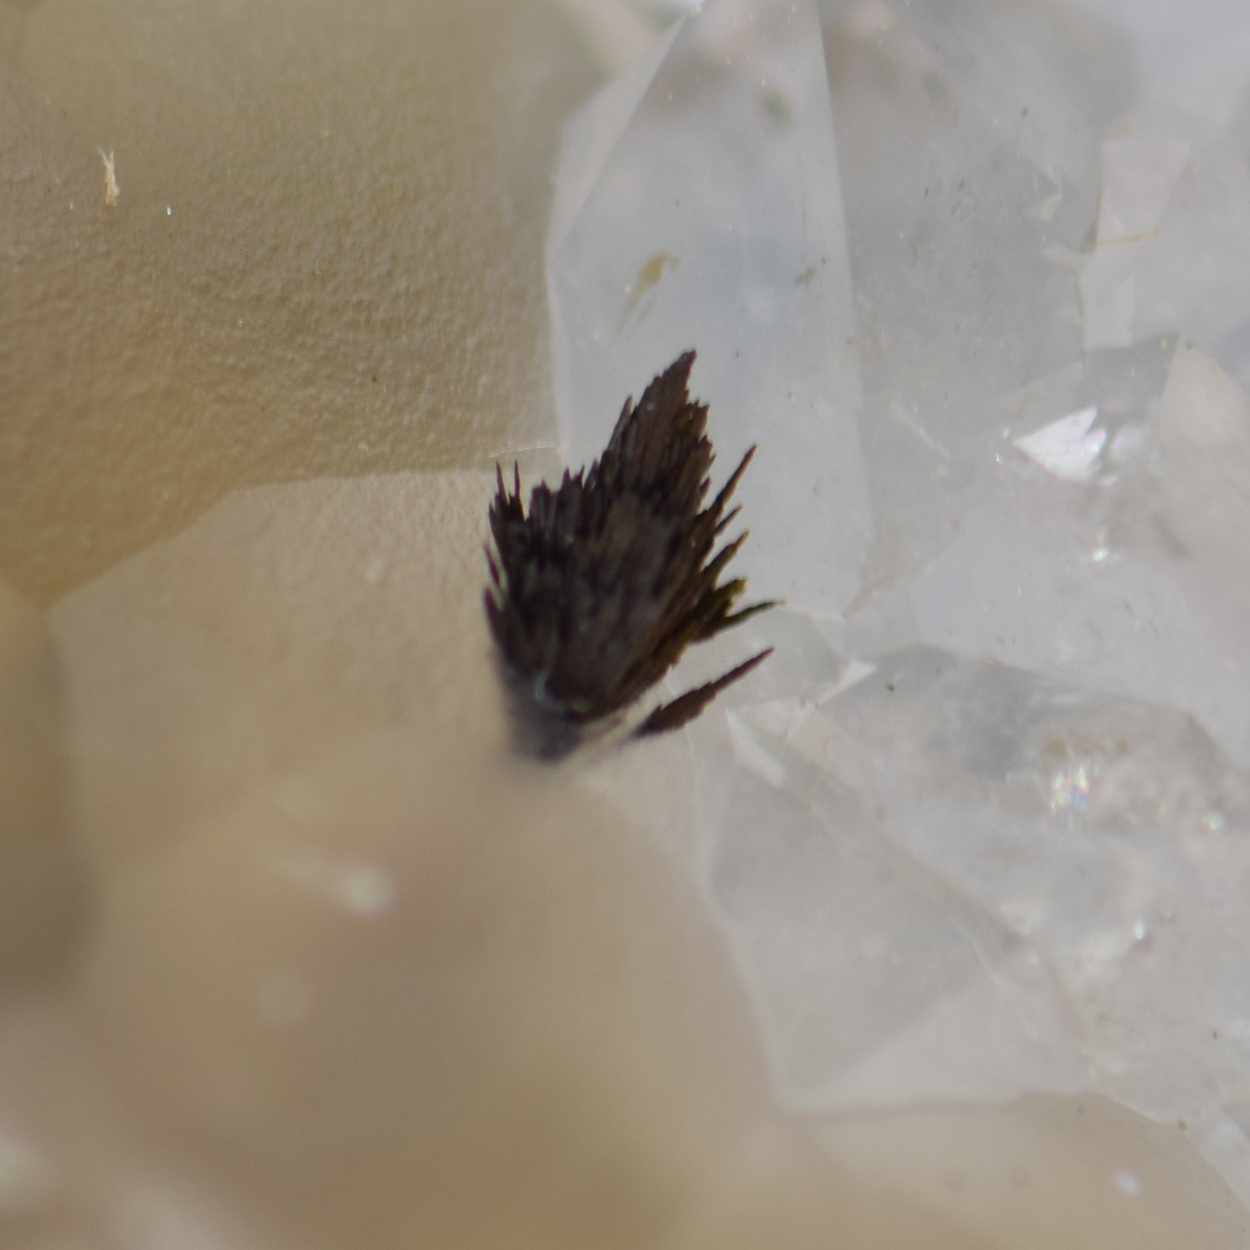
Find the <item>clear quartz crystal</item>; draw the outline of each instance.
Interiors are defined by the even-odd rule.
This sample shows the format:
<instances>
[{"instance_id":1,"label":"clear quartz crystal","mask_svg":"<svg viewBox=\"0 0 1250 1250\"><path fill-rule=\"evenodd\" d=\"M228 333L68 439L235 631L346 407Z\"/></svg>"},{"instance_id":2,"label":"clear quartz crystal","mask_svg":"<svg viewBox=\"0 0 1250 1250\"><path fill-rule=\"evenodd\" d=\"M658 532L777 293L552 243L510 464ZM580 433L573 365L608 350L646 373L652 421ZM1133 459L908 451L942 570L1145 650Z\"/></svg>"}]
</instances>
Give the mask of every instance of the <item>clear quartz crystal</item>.
<instances>
[{"instance_id":1,"label":"clear quartz crystal","mask_svg":"<svg viewBox=\"0 0 1250 1250\"><path fill-rule=\"evenodd\" d=\"M758 440L759 452L738 493L756 538L739 559L757 592L823 612L836 612L853 598L869 538L868 496L856 419L859 385L841 191L818 22L810 5L719 3L682 22L584 109L568 127L547 251L556 389L565 452L571 464L588 463L602 449L626 394L637 395L655 373L689 346L699 351L691 386L714 409L713 434L723 475ZM776 419L785 422L786 438L759 440L758 433Z\"/></svg>"},{"instance_id":2,"label":"clear quartz crystal","mask_svg":"<svg viewBox=\"0 0 1250 1250\"><path fill-rule=\"evenodd\" d=\"M678 686L762 641L779 652L691 729L700 829L687 861L730 943L766 1037L773 1079L783 1099L809 1110L1012 1097L1024 1091L1100 1091L1162 1122L1183 1121L1243 1200L1250 1202L1250 727L1250 229L1244 97L1250 86L1250 24L1237 4L996 4L986 0L829 0L823 5L708 0L588 104L567 128L547 262L562 440L573 465L595 454L620 404L684 346L700 350L693 390L712 405L711 434L730 460L752 441L761 449L741 492L751 539L739 561L753 588L791 601L678 670ZM1114 1184L1132 1197L1141 1183L1127 1172Z\"/></svg>"}]
</instances>

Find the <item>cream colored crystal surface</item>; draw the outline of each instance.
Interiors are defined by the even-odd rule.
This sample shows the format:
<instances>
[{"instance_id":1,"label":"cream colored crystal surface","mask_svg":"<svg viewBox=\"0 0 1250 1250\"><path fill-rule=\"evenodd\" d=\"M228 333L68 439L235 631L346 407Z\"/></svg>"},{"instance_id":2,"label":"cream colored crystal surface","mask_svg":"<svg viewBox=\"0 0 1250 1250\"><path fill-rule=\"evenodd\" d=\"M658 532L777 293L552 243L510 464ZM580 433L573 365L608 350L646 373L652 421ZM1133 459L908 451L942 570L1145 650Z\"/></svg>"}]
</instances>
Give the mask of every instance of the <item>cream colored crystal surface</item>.
<instances>
[{"instance_id":1,"label":"cream colored crystal surface","mask_svg":"<svg viewBox=\"0 0 1250 1250\"><path fill-rule=\"evenodd\" d=\"M697 736L667 738L547 770L510 756L482 610L484 512L496 453L550 467L556 434L541 266L561 126L620 50L603 32L660 33L666 6L498 2L31 0L0 4L0 1243L29 1250L329 1250L341 1247L875 1247L1244 1246L1246 1215L1179 1126L1152 1124L1102 1098L1033 1097L997 1106L800 1114L780 1106L753 985L723 905L706 893L708 787ZM834 688L848 676L812 623L778 613L789 643L762 692L783 704L793 675ZM780 768L766 735L787 712L739 706L721 727L747 787ZM982 978L1013 972L1018 952L1001 945ZM1204 452L1181 439L1175 452L1183 476ZM854 524L841 529L854 568L863 555ZM848 748L843 776L872 763Z\"/></svg>"},{"instance_id":2,"label":"cream colored crystal surface","mask_svg":"<svg viewBox=\"0 0 1250 1250\"><path fill-rule=\"evenodd\" d=\"M331 0L269 0L261 6L175 0L55 0L19 9L0 4L0 112L5 176L0 182L0 391L6 399L0 458L0 570L26 596L45 602L151 541L175 532L233 487L249 482L416 467L484 465L490 452L543 440L549 425L541 251L558 120L595 80L570 31L547 4L481 0L460 4L375 0L358 7ZM100 150L111 155L121 197L110 207Z\"/></svg>"},{"instance_id":3,"label":"cream colored crystal surface","mask_svg":"<svg viewBox=\"0 0 1250 1250\"><path fill-rule=\"evenodd\" d=\"M771 1107L748 1004L684 866L694 854L691 792L690 758L678 739L556 771L510 759L477 598L485 474L451 472L321 481L237 491L177 537L132 557L51 611L63 662L79 853L91 883L92 929L66 992L10 1008L0 1028L11 1132L28 1176L23 1222L35 1228L118 1227L122 1245L148 1246L152 1227L217 1245L768 1245L777 1237L855 1245L1036 1245L1037 1217L1012 1214L1071 1189L1076 1175L1037 1160L1086 1150L1087 1133L1045 1110L935 1114L958 1144L935 1148L907 1114L830 1124L828 1141ZM1078 1236L1086 1225L1162 1248L1148 1212L1163 1202L1203 1245L1232 1245L1233 1209L1175 1128L1143 1154L1134 1124L1093 1105L1096 1175L1058 1228ZM1116 1169L1140 1178L1150 1203L1129 1202L1115 1186ZM908 1168L882 1167L874 1154L891 1141L914 1158ZM413 528L437 542L408 543Z\"/></svg>"}]
</instances>

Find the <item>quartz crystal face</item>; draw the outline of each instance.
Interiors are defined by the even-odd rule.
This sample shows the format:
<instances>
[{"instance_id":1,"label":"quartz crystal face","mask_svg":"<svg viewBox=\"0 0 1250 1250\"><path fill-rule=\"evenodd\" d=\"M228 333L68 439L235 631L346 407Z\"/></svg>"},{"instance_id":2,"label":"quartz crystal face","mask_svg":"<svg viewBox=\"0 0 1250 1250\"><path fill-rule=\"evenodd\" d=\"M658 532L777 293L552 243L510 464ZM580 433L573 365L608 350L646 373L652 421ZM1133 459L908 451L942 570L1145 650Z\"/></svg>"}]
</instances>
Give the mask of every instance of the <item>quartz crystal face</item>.
<instances>
[{"instance_id":1,"label":"quartz crystal face","mask_svg":"<svg viewBox=\"0 0 1250 1250\"><path fill-rule=\"evenodd\" d=\"M1131 19L1117 6L950 3L738 4L723 0L688 16L567 125L548 255L557 396L565 445L579 452L597 438L595 397L646 352L699 330L702 388L741 441L771 449L753 489L776 523L754 532L751 582L790 605L743 630L777 653L690 733L700 804L696 874L749 986L781 1097L808 1110L865 1109L915 1100L1006 1099L1025 1091L1101 1091L1163 1122L1182 1123L1248 1202L1250 938L1242 894L1250 867L1250 521L1249 270L1243 94L1250 86L1248 31L1240 13L1210 6L1241 53L1238 70L1199 22L1159 4ZM1186 62L1219 65L1209 90L1158 56L1165 26Z\"/></svg>"},{"instance_id":2,"label":"quartz crystal face","mask_svg":"<svg viewBox=\"0 0 1250 1250\"><path fill-rule=\"evenodd\" d=\"M841 187L818 22L809 5L713 6L676 27L586 106L567 126L548 242L547 276L552 310L552 343L561 437L570 464L589 463L606 442L622 396L694 342L700 355L690 385L715 413L717 452L732 466L754 442L759 450L737 494L753 536L735 563L754 593L829 614L852 599L870 537L867 489L856 417L859 389Z\"/></svg>"}]
</instances>

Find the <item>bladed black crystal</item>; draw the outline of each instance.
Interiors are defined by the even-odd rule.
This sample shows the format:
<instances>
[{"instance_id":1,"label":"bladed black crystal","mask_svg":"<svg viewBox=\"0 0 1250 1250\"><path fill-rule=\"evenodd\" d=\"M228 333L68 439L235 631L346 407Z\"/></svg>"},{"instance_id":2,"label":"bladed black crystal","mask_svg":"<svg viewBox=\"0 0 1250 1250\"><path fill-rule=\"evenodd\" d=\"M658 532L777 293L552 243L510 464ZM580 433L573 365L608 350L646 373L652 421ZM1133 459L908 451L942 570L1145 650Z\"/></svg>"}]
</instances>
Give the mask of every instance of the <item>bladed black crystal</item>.
<instances>
[{"instance_id":1,"label":"bladed black crystal","mask_svg":"<svg viewBox=\"0 0 1250 1250\"><path fill-rule=\"evenodd\" d=\"M527 515L515 466L511 491L497 467L497 492L488 513L495 551L487 550L490 579L484 598L490 629L497 645L521 750L546 758L563 757L595 726L625 709L662 678L690 644L702 641L774 605L770 600L733 610L747 586L743 578L719 579L747 536L745 531L714 551L718 540L740 511L725 508L755 452L752 446L709 506L704 508L714 452L706 431L708 407L689 398L688 383L696 352L690 350L650 383L636 407L627 399L603 455L587 470L565 474L557 490L542 482L532 489ZM771 652L770 647L723 675L653 710L632 732L641 736L675 730L697 716L723 688L747 674Z\"/></svg>"}]
</instances>

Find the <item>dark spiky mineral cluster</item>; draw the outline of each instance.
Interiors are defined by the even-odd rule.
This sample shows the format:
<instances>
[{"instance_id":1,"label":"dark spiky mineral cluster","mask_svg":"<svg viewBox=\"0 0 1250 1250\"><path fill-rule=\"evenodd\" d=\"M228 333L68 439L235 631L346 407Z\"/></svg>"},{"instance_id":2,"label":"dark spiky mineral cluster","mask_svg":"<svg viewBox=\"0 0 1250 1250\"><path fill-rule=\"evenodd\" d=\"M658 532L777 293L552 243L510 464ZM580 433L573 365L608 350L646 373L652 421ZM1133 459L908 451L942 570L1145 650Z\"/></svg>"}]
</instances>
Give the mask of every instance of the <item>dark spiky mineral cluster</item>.
<instances>
[{"instance_id":1,"label":"dark spiky mineral cluster","mask_svg":"<svg viewBox=\"0 0 1250 1250\"><path fill-rule=\"evenodd\" d=\"M522 749L550 759L567 754L590 729L625 709L665 675L689 644L705 640L773 605L768 601L733 610L746 585L742 578L720 582L722 573L748 535L744 532L712 554L718 538L739 512L724 510L755 450L751 447L710 506L703 508L714 453L706 432L708 406L689 400L688 379L696 354L691 350L651 382L636 407L627 399L604 454L586 471L565 475L557 491L542 483L532 489L528 516L524 509L517 470L509 493L501 471L489 515L497 560L487 551L491 582L485 593L486 612L500 655ZM748 673L770 653L766 649L719 678L653 710L633 732L639 736L674 730L697 716L719 691Z\"/></svg>"}]
</instances>

